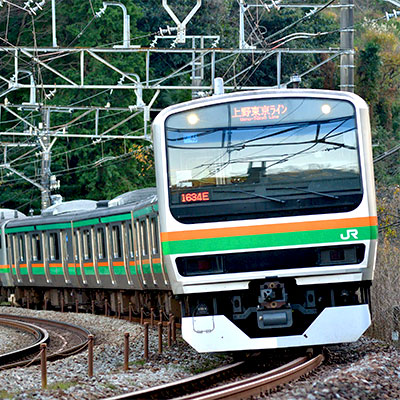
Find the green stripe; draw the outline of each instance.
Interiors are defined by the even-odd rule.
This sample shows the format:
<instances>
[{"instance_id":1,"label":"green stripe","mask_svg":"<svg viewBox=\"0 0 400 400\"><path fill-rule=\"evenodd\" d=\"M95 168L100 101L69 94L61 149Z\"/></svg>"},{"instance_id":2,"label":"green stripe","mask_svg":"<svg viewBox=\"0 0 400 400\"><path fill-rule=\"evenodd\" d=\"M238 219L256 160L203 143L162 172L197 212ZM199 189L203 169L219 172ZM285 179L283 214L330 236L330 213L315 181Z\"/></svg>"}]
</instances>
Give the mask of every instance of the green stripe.
<instances>
[{"instance_id":1,"label":"green stripe","mask_svg":"<svg viewBox=\"0 0 400 400\"><path fill-rule=\"evenodd\" d=\"M74 228L77 228L91 225L95 225L99 223L99 219L97 218L92 219L86 220L74 222L73 223Z\"/></svg>"},{"instance_id":2,"label":"green stripe","mask_svg":"<svg viewBox=\"0 0 400 400\"><path fill-rule=\"evenodd\" d=\"M131 275L137 275L136 267L134 265L130 265L130 271Z\"/></svg>"},{"instance_id":3,"label":"green stripe","mask_svg":"<svg viewBox=\"0 0 400 400\"><path fill-rule=\"evenodd\" d=\"M37 224L36 229L41 231L45 230L49 230L66 229L71 228L71 223L56 223L54 224L38 225Z\"/></svg>"},{"instance_id":4,"label":"green stripe","mask_svg":"<svg viewBox=\"0 0 400 400\"><path fill-rule=\"evenodd\" d=\"M100 220L102 223L106 223L119 221L123 221L130 220L131 218L131 214L129 213L125 214L119 215L114 215L100 218Z\"/></svg>"},{"instance_id":5,"label":"green stripe","mask_svg":"<svg viewBox=\"0 0 400 400\"><path fill-rule=\"evenodd\" d=\"M50 266L49 269L51 275L58 276L63 276L63 268L60 266ZM116 276L126 276L125 266L113 266L113 271ZM80 267L68 267L69 275L74 276L78 275L81 276L81 272ZM85 275L90 276L95 276L95 268L92 266L84 266ZM45 275L45 271L44 267L33 267L32 269L33 275ZM98 268L99 274L105 276L109 276L109 270L108 266L102 266ZM153 264L153 269L155 274L161 274L161 265L161 263ZM143 264L143 273L147 275L151 274L150 264ZM25 276L28 275L28 271L27 267L20 267L20 273ZM132 275L136 275L136 270L135 266L131 265L130 267L130 271ZM2 269L0 273L9 273L10 268L3 270ZM14 266L12 270L13 275L16 275L16 270Z\"/></svg>"},{"instance_id":6,"label":"green stripe","mask_svg":"<svg viewBox=\"0 0 400 400\"><path fill-rule=\"evenodd\" d=\"M93 266L88 266L90 267L84 267L84 271L86 275L91 276L95 275L95 270Z\"/></svg>"},{"instance_id":7,"label":"green stripe","mask_svg":"<svg viewBox=\"0 0 400 400\"><path fill-rule=\"evenodd\" d=\"M122 214L109 216L100 218L100 221L103 223L116 222L130 220L131 218L131 214L129 213L125 213L127 214ZM158 208L157 205L153 205L155 206L149 206L134 212L133 216L136 218L156 212Z\"/></svg>"},{"instance_id":8,"label":"green stripe","mask_svg":"<svg viewBox=\"0 0 400 400\"><path fill-rule=\"evenodd\" d=\"M44 267L32 267L32 271L33 275L43 275L45 274Z\"/></svg>"},{"instance_id":9,"label":"green stripe","mask_svg":"<svg viewBox=\"0 0 400 400\"><path fill-rule=\"evenodd\" d=\"M7 228L5 230L6 235L7 234L12 233L27 232L34 231L35 229L35 227L33 226L27 226L23 227Z\"/></svg>"},{"instance_id":10,"label":"green stripe","mask_svg":"<svg viewBox=\"0 0 400 400\"><path fill-rule=\"evenodd\" d=\"M68 267L68 269L69 275L74 276L78 275L76 274L76 270L75 267Z\"/></svg>"},{"instance_id":11,"label":"green stripe","mask_svg":"<svg viewBox=\"0 0 400 400\"><path fill-rule=\"evenodd\" d=\"M113 270L115 275L124 275L126 274L124 266L113 266Z\"/></svg>"},{"instance_id":12,"label":"green stripe","mask_svg":"<svg viewBox=\"0 0 400 400\"><path fill-rule=\"evenodd\" d=\"M157 264L153 264L153 269L155 274L156 273L161 274L162 272L161 268L161 264L159 263Z\"/></svg>"},{"instance_id":13,"label":"green stripe","mask_svg":"<svg viewBox=\"0 0 400 400\"><path fill-rule=\"evenodd\" d=\"M53 275L63 275L63 271L62 267L49 267L50 274Z\"/></svg>"},{"instance_id":14,"label":"green stripe","mask_svg":"<svg viewBox=\"0 0 400 400\"><path fill-rule=\"evenodd\" d=\"M245 236L213 238L162 242L162 247L165 255L193 253L236 250L245 249L253 249L267 247L275 247L305 245L340 242L346 243L346 241L341 239L341 235L345 235L349 229L344 229L320 230L315 231L293 232L289 232L274 234L253 235ZM366 240L377 239L378 235L377 226L367 227L352 228L358 230L357 240Z\"/></svg>"},{"instance_id":15,"label":"green stripe","mask_svg":"<svg viewBox=\"0 0 400 400\"><path fill-rule=\"evenodd\" d=\"M99 266L98 268L100 276L101 275L110 275L109 272L109 267L107 266Z\"/></svg>"},{"instance_id":16,"label":"green stripe","mask_svg":"<svg viewBox=\"0 0 400 400\"><path fill-rule=\"evenodd\" d=\"M158 209L158 205L154 205L152 206L146 207L140 210L134 212L134 217L137 218L144 215L149 214L150 214L157 211Z\"/></svg>"}]
</instances>

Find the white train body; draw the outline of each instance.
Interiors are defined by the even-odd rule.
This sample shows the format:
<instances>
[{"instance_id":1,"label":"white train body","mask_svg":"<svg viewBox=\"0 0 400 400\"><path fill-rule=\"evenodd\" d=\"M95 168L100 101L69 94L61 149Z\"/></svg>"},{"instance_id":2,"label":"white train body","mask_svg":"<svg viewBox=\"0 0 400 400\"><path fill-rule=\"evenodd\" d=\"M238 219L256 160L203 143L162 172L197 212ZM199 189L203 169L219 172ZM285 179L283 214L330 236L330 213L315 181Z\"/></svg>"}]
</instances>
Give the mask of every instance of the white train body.
<instances>
[{"instance_id":1,"label":"white train body","mask_svg":"<svg viewBox=\"0 0 400 400\"><path fill-rule=\"evenodd\" d=\"M210 97L172 106L162 111L153 122L153 131L161 237L164 261L173 293L182 300L182 330L184 338L200 352L308 346L357 340L370 324L369 301L369 287L373 278L377 241L377 223L368 107L362 99L351 93L330 91L293 89L245 92Z\"/></svg>"}]
</instances>

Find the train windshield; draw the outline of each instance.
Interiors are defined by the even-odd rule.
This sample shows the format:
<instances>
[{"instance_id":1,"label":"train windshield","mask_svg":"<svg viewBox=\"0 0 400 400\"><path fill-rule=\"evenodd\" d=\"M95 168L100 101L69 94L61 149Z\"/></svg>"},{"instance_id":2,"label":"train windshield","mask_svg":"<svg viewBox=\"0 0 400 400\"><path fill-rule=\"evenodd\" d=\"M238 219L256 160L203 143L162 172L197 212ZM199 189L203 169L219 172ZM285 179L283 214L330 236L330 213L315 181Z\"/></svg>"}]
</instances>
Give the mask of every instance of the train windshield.
<instances>
[{"instance_id":1,"label":"train windshield","mask_svg":"<svg viewBox=\"0 0 400 400\"><path fill-rule=\"evenodd\" d=\"M200 221L244 218L258 218L263 215L278 216L338 211L355 208L361 200L361 185L355 109L349 101L312 98L284 98L280 99L260 99L221 104L179 113L169 117L166 122L169 185L171 210L183 222L196 222ZM216 215L210 216L206 205L212 205ZM193 212L197 205L197 216L190 216L189 207ZM224 203L223 211L217 212L218 206ZM241 216L240 208L246 214Z\"/></svg>"}]
</instances>

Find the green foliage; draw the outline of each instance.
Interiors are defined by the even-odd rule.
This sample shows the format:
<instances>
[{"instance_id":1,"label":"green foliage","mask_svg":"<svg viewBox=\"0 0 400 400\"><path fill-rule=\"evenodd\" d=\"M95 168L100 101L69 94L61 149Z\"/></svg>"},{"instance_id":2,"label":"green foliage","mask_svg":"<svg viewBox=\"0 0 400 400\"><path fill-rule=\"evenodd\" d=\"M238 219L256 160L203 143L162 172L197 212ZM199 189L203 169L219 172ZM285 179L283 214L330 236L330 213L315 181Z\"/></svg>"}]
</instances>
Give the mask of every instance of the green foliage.
<instances>
[{"instance_id":1,"label":"green foliage","mask_svg":"<svg viewBox=\"0 0 400 400\"><path fill-rule=\"evenodd\" d=\"M76 140L58 139L53 148L51 170L61 182L61 193L66 200L81 198L101 199L111 198L124 192L155 184L154 164L148 142L143 140L135 142ZM394 19L389 24L385 22L357 24L356 90L370 105L375 147L374 152L378 155L396 146L400 138L400 22ZM252 69L229 82L237 87L249 85L276 86L277 59L275 55L262 59L271 49L288 48L337 48L339 43L339 11L328 9L304 19L305 10L281 8L270 12L260 10L252 15L254 30L265 40L255 43L255 37L249 39L249 43L266 48L266 54L259 56L253 54L227 59L216 65L216 76L223 76L226 80L253 64ZM98 47L111 48L115 44L122 44L122 9L111 5L100 18L95 15L103 6L103 0L82 1L64 0L57 3L57 42L60 47ZM19 8L4 6L0 8L0 37L17 46L50 46L52 42L50 2L46 2L45 7L33 18ZM202 6L187 26L187 35L206 34L221 35L218 47L231 48L238 46L239 15L237 2L230 0L203 0ZM281 83L288 82L293 74L303 72L323 64L303 79L302 87L332 89L339 89L339 58L328 60L329 55L322 54L286 54L282 56ZM161 0L138 0L134 2L124 2L131 17L131 43L148 47L159 29L175 25L161 4ZM98 95L99 91L65 90L59 88L54 99L48 99L46 90L38 90L38 101L50 105L88 105L126 107L136 105L136 94L127 90L107 90ZM0 207L19 208L26 213L32 206L37 212L40 208L40 193L27 182L15 176L7 178L3 169L0 175ZM116 84L122 76L91 57L86 57L84 65L85 84ZM139 75L140 81L144 80L145 56L136 54L102 53L103 58L125 72ZM79 56L75 54L59 54L55 51L42 60L76 82L80 82ZM156 56L152 63L151 77L164 77L186 64L191 58L191 54L170 56L167 61L161 56ZM400 184L398 167L399 157L397 153L376 165L376 176L382 184ZM355 15L359 22L380 16L388 9L385 1L358 0ZM174 91L162 90L153 107L160 108L191 99L191 90ZM36 82L51 81L60 84L64 82L62 78L21 56L22 65L33 73ZM15 167L27 177L40 181L40 157L22 158ZM94 133L94 112L70 126L69 131L85 135ZM116 125L122 118L114 110L100 114L99 132L104 132ZM169 1L176 15L182 20L195 4L195 0ZM121 135L140 130L144 124L140 115L114 130ZM6 95L11 103L20 104L27 101L28 90L17 90ZM64 113L51 113L51 126L63 126L72 118ZM4 58L0 66L1 75L11 77L14 72L12 62ZM36 127L44 116L38 111L21 115ZM167 81L172 84L190 85L190 78L187 73ZM0 121L1 131L14 128L15 122L3 114ZM311 37L292 40L295 32L314 33ZM12 149L11 158L23 157L25 149ZM144 99L147 104L155 92L144 91ZM292 27L275 36L273 34L299 21ZM13 137L3 137L4 141L12 142ZM74 117L83 114L76 111Z\"/></svg>"},{"instance_id":2,"label":"green foliage","mask_svg":"<svg viewBox=\"0 0 400 400\"><path fill-rule=\"evenodd\" d=\"M400 35L399 24L376 23L363 25L357 47L356 92L366 100L370 108L371 122L373 129L374 155L380 155L394 148L399 144L400 134L399 130L400 124L400 99L398 95L400 88ZM394 153L375 164L375 175L380 185L395 185L400 184L399 163L399 152Z\"/></svg>"},{"instance_id":3,"label":"green foliage","mask_svg":"<svg viewBox=\"0 0 400 400\"><path fill-rule=\"evenodd\" d=\"M360 50L358 58L357 69L357 82L358 94L366 100L369 104L373 104L379 96L379 88L378 84L381 76L381 71L382 61L379 54L380 46L378 43L371 41L366 44L365 49Z\"/></svg>"}]
</instances>

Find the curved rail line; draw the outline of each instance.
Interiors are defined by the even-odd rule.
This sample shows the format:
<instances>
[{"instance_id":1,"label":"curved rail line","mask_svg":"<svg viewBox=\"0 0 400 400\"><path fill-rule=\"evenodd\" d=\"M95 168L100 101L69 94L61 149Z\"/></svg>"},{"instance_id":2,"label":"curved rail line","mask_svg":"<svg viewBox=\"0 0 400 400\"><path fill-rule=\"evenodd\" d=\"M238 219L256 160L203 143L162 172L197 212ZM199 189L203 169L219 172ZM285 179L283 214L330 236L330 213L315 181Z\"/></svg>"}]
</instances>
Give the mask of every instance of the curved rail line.
<instances>
[{"instance_id":1,"label":"curved rail line","mask_svg":"<svg viewBox=\"0 0 400 400\"><path fill-rule=\"evenodd\" d=\"M5 318L17 322L24 322L28 324L41 325L41 328L46 327L50 332L49 337L51 337L51 329L58 329L64 332L71 332L76 336L75 342L79 342L71 346L64 346L63 348L56 351L49 351L47 355L47 360L54 360L74 354L86 348L89 339L88 336L92 333L85 328L75 325L63 322L38 318L8 314L0 314L0 318ZM38 359L34 359L15 362L0 366L0 369L12 368L19 366L23 366L29 363L37 363L41 361Z\"/></svg>"},{"instance_id":2,"label":"curved rail line","mask_svg":"<svg viewBox=\"0 0 400 400\"><path fill-rule=\"evenodd\" d=\"M30 333L34 338L34 342L31 344L25 347L5 353L0 355L0 367L15 360L39 352L41 343L48 343L49 339L49 335L48 331L40 327L26 322L18 321L12 319L1 317L0 320L0 325L6 326Z\"/></svg>"},{"instance_id":3,"label":"curved rail line","mask_svg":"<svg viewBox=\"0 0 400 400\"><path fill-rule=\"evenodd\" d=\"M147 399L172 399L187 400L194 399L198 400L241 399L259 395L298 378L310 372L321 364L325 358L321 354L310 360L308 357L300 357L282 366L267 372L239 381L216 387L199 392L193 392L194 388L205 381L210 382L219 380L223 375L227 375L231 373L236 369L244 367L245 361L240 362L203 373L189 378L152 388L134 392L112 397L106 400ZM181 394L190 392L192 394Z\"/></svg>"},{"instance_id":4,"label":"curved rail line","mask_svg":"<svg viewBox=\"0 0 400 400\"><path fill-rule=\"evenodd\" d=\"M279 386L294 380L309 373L323 362L324 358L322 354L319 355L310 360L305 357L299 358L283 366L259 375L236 382L231 383L204 391L180 397L175 400L190 400L194 399L199 400L242 399L257 396L264 396L265 392L269 392Z\"/></svg>"},{"instance_id":5,"label":"curved rail line","mask_svg":"<svg viewBox=\"0 0 400 400\"><path fill-rule=\"evenodd\" d=\"M140 399L146 400L151 399L171 399L189 392L193 392L194 388L204 382L210 383L222 379L226 376L231 374L236 370L238 370L244 366L246 362L244 361L240 361L233 364L221 367L180 380L151 388L133 392L112 397L106 400Z\"/></svg>"}]
</instances>

